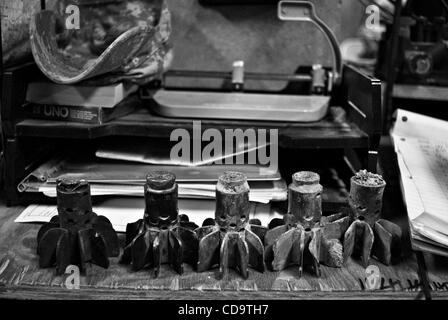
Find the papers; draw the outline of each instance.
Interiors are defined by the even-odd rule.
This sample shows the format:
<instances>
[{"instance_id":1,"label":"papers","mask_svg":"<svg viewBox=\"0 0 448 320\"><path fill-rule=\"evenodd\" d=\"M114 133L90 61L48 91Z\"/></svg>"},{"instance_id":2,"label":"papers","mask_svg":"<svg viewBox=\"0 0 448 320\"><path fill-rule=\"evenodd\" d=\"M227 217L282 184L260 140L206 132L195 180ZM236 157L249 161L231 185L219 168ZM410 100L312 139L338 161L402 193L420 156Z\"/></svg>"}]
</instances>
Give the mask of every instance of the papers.
<instances>
[{"instance_id":1,"label":"papers","mask_svg":"<svg viewBox=\"0 0 448 320\"><path fill-rule=\"evenodd\" d=\"M411 232L414 239L448 248L448 123L446 122L399 109L397 113L397 120L392 135L400 169L402 187L411 225Z\"/></svg>"},{"instance_id":2,"label":"papers","mask_svg":"<svg viewBox=\"0 0 448 320\"><path fill-rule=\"evenodd\" d=\"M176 182L211 182L216 183L218 177L226 171L241 171L245 173L249 181L272 181L282 179L277 169L271 169L258 165L221 165L190 167L182 166L153 165L128 162L107 161L89 157L81 157L77 158L54 158L43 164L24 179L18 186L18 190L22 192L27 190L31 183L36 183L40 182L55 183L57 179L68 176L80 179L85 179L92 183L142 185L145 183L147 173L151 171L169 171L176 175Z\"/></svg>"},{"instance_id":3,"label":"papers","mask_svg":"<svg viewBox=\"0 0 448 320\"><path fill-rule=\"evenodd\" d=\"M143 217L144 207L144 198L136 198L117 197L94 204L93 211L99 215L103 215L109 219L117 232L125 232L127 223L134 222ZM179 208L179 213L188 215L190 221L194 222L200 227L203 221L209 217L214 217L215 205L215 200L187 200L181 199L178 204ZM51 217L57 214L57 209L55 205L42 205L34 204L27 207L15 220L15 222L22 223L49 222ZM269 204L261 204L251 203L250 219L255 218L259 219L266 227L272 218L283 218L280 214L271 211Z\"/></svg>"},{"instance_id":4,"label":"papers","mask_svg":"<svg viewBox=\"0 0 448 320\"><path fill-rule=\"evenodd\" d=\"M215 199L215 183L219 176L226 171L241 171L247 175L251 191L249 200L266 204L270 201L282 201L287 199L287 185L280 175L277 169L267 169L260 170L261 166L257 165L210 165L194 167L143 164L132 162L122 162L93 158L70 159L62 158L54 158L43 164L18 184L18 192L40 192L50 197L56 197L56 181L62 177L69 177L88 180L90 184L92 196L107 195L130 196L138 196L143 197L143 187L147 173L151 171L169 171L175 174L179 187L179 198Z\"/></svg>"},{"instance_id":5,"label":"papers","mask_svg":"<svg viewBox=\"0 0 448 320\"><path fill-rule=\"evenodd\" d=\"M250 189L249 200L254 202L265 203L272 201L283 201L287 199L287 186L284 180L277 181L253 182L250 183ZM144 197L143 186L137 185L118 185L91 183L90 186L92 196L118 195L123 196L129 196ZM215 199L215 188L216 184L210 184L178 183L178 192L179 198ZM38 183L33 188L29 188L28 192L32 192L31 189L35 192L41 192L50 197L56 197L56 187L54 183Z\"/></svg>"}]
</instances>

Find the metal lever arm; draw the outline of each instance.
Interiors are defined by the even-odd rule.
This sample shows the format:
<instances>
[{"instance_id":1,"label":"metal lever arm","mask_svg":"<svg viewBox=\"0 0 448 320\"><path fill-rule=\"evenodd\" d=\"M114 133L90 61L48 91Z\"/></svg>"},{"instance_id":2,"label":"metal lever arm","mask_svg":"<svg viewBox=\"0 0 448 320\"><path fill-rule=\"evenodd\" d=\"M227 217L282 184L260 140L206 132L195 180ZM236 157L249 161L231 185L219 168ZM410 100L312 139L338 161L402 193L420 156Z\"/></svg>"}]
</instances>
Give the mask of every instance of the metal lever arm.
<instances>
[{"instance_id":1,"label":"metal lever arm","mask_svg":"<svg viewBox=\"0 0 448 320\"><path fill-rule=\"evenodd\" d=\"M342 59L338 41L334 33L316 14L314 4L308 1L301 1L287 0L285 1L280 1L278 5L278 16L280 20L289 21L295 21L310 22L316 25L325 35L331 46L333 54L333 83L337 84L341 78L342 70Z\"/></svg>"}]
</instances>

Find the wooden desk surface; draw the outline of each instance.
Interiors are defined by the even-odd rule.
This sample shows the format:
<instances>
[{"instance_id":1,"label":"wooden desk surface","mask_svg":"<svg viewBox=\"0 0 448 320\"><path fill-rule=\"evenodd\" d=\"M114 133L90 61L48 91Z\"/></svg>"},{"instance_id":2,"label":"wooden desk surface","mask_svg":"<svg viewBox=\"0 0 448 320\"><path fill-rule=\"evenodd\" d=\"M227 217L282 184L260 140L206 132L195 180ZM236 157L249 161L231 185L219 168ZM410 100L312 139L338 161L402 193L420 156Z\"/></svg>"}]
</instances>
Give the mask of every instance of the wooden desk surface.
<instances>
[{"instance_id":1,"label":"wooden desk surface","mask_svg":"<svg viewBox=\"0 0 448 320\"><path fill-rule=\"evenodd\" d=\"M322 266L322 275L319 279L307 272L300 280L297 271L294 267L281 272L266 272L262 274L251 270L249 279L244 280L232 272L229 278L219 281L215 280L216 270L203 273L194 273L189 266L182 277L163 266L160 277L155 280L149 271L131 272L128 266L119 265L116 258L112 259L110 269L105 269L95 266L88 267L87 274L81 277L81 288L77 290L70 290L65 287L65 276L55 276L54 269L38 269L35 238L40 225L14 223L14 220L24 207L7 208L0 205L0 298L43 299L91 299L95 298L108 299L246 299L283 299L287 298L314 299L322 298L327 299L365 298L384 299L414 299L423 298L415 257L412 255L404 259L400 264L388 267L372 259L371 264L378 265L382 278L382 286L380 290L371 291L364 288L365 271L357 261L350 260L346 267L339 269ZM433 263L435 272L430 272L429 278L434 297L448 298L448 272L443 272L440 267L440 261Z\"/></svg>"},{"instance_id":2,"label":"wooden desk surface","mask_svg":"<svg viewBox=\"0 0 448 320\"><path fill-rule=\"evenodd\" d=\"M373 291L365 289L365 269L356 261L350 260L344 268L339 269L322 266L322 275L319 279L307 272L299 280L297 269L291 268L281 272L266 272L262 274L251 270L249 279L244 280L232 271L229 279L216 281L216 270L203 273L195 273L187 266L184 276L180 276L164 266L158 279L154 279L150 271L131 272L128 266L119 265L116 259L112 259L110 268L106 270L95 266L90 267L85 276L81 277L81 290L70 290L65 287L65 276L54 276L54 269L39 269L37 264L38 260L36 253L36 236L40 225L32 224L18 224L13 221L25 207L16 207L6 208L0 201L0 298L73 299L90 299L94 298L109 299L280 299L405 299L424 299L423 287L418 274L418 265L415 255L411 252L409 243L403 242L405 257L400 264L388 267L372 259L370 263L378 266L381 272L382 284L381 289ZM399 225L404 232L404 239L409 237L408 223L401 198L396 161L390 139L385 139L382 143L380 151L383 175L388 183L384 196L383 216ZM432 298L448 299L448 259L425 254L429 287Z\"/></svg>"}]
</instances>

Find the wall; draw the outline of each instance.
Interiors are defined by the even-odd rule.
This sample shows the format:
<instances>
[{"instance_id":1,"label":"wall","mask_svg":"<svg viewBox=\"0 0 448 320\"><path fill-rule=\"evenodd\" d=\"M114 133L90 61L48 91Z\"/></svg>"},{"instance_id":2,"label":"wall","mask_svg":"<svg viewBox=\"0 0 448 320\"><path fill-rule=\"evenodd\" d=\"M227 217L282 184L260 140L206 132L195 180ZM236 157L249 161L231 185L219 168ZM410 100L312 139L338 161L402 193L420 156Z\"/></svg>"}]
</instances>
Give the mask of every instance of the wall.
<instances>
[{"instance_id":1,"label":"wall","mask_svg":"<svg viewBox=\"0 0 448 320\"><path fill-rule=\"evenodd\" d=\"M309 65L316 63L331 65L332 59L330 48L324 37L313 24L293 22L282 22L277 17L276 5L258 6L226 6L204 7L195 0L168 0L168 5L172 12L174 49L175 47L174 69L231 71L232 61L239 60L245 60L246 71L257 72L280 73L293 73L299 65ZM317 14L332 28L338 38L341 38L342 8L342 1L314 0ZM265 82L254 84L255 89L264 89L268 87L277 86L279 90L284 84ZM206 80L195 84L202 86L208 86L212 81Z\"/></svg>"}]
</instances>

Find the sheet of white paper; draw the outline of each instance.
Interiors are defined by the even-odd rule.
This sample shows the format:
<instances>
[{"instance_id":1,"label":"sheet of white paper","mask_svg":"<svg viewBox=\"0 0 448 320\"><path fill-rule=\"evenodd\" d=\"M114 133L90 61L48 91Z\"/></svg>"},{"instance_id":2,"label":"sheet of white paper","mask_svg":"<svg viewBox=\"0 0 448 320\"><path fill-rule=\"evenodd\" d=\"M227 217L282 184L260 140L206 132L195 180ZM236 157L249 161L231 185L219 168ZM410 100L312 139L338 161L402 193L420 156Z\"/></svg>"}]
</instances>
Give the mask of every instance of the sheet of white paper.
<instances>
[{"instance_id":1,"label":"sheet of white paper","mask_svg":"<svg viewBox=\"0 0 448 320\"><path fill-rule=\"evenodd\" d=\"M421 200L420 195L412 179L412 176L409 171L405 164L401 154L397 154L397 157L401 176L401 180L404 193L404 198L407 208L409 218L412 220L416 218L424 212L424 208Z\"/></svg>"},{"instance_id":2,"label":"sheet of white paper","mask_svg":"<svg viewBox=\"0 0 448 320\"><path fill-rule=\"evenodd\" d=\"M448 123L445 121L430 117L407 111L398 108L397 113L397 119L391 135L407 138L425 138L431 140L433 139L445 141L448 137Z\"/></svg>"},{"instance_id":3,"label":"sheet of white paper","mask_svg":"<svg viewBox=\"0 0 448 320\"><path fill-rule=\"evenodd\" d=\"M424 139L406 138L404 141L400 139L398 142L399 150L406 166L411 174L414 183L419 193L424 210L428 214L433 215L443 221L448 221L448 144L442 141L432 141Z\"/></svg>"}]
</instances>

